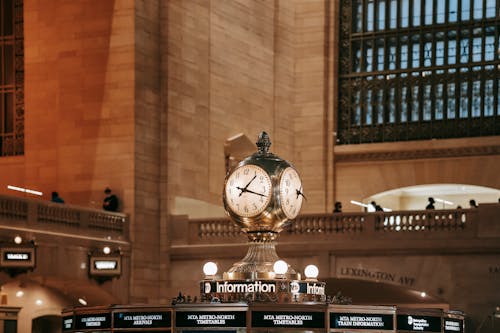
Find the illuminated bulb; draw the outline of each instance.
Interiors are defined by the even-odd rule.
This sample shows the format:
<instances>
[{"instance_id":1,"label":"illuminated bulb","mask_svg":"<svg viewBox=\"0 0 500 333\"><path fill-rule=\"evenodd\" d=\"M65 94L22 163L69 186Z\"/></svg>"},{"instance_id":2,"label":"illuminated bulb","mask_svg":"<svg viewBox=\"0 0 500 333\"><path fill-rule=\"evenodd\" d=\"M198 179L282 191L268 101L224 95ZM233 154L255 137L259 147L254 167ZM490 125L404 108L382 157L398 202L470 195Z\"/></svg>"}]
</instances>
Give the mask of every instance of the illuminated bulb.
<instances>
[{"instance_id":1,"label":"illuminated bulb","mask_svg":"<svg viewBox=\"0 0 500 333\"><path fill-rule=\"evenodd\" d=\"M288 270L288 265L285 261L281 260L279 260L275 262L273 266L273 269L276 274L285 274Z\"/></svg>"},{"instance_id":2,"label":"illuminated bulb","mask_svg":"<svg viewBox=\"0 0 500 333\"><path fill-rule=\"evenodd\" d=\"M20 290L16 292L16 297L18 297L19 298L24 296L24 292L21 290Z\"/></svg>"},{"instance_id":3,"label":"illuminated bulb","mask_svg":"<svg viewBox=\"0 0 500 333\"><path fill-rule=\"evenodd\" d=\"M106 254L110 254L111 250L110 247L106 246L103 248L103 253Z\"/></svg>"},{"instance_id":4,"label":"illuminated bulb","mask_svg":"<svg viewBox=\"0 0 500 333\"><path fill-rule=\"evenodd\" d=\"M43 301L39 299L38 299L35 301L36 305L40 305L39 306L43 304Z\"/></svg>"},{"instance_id":5,"label":"illuminated bulb","mask_svg":"<svg viewBox=\"0 0 500 333\"><path fill-rule=\"evenodd\" d=\"M216 272L217 274L218 269L217 265L213 262L208 262L204 264L203 269L205 276L215 276Z\"/></svg>"},{"instance_id":6,"label":"illuminated bulb","mask_svg":"<svg viewBox=\"0 0 500 333\"><path fill-rule=\"evenodd\" d=\"M422 298L426 297L426 293L425 292L421 292L421 294L420 294Z\"/></svg>"},{"instance_id":7,"label":"illuminated bulb","mask_svg":"<svg viewBox=\"0 0 500 333\"><path fill-rule=\"evenodd\" d=\"M14 240L15 244L21 244L22 240L22 237L18 235L16 236L15 236Z\"/></svg>"},{"instance_id":8,"label":"illuminated bulb","mask_svg":"<svg viewBox=\"0 0 500 333\"><path fill-rule=\"evenodd\" d=\"M313 265L307 265L304 271L306 278L311 279L315 279L318 277L319 273L317 266Z\"/></svg>"},{"instance_id":9,"label":"illuminated bulb","mask_svg":"<svg viewBox=\"0 0 500 333\"><path fill-rule=\"evenodd\" d=\"M83 298L79 298L78 301L78 302L84 306L88 305L87 304L87 301Z\"/></svg>"}]
</instances>

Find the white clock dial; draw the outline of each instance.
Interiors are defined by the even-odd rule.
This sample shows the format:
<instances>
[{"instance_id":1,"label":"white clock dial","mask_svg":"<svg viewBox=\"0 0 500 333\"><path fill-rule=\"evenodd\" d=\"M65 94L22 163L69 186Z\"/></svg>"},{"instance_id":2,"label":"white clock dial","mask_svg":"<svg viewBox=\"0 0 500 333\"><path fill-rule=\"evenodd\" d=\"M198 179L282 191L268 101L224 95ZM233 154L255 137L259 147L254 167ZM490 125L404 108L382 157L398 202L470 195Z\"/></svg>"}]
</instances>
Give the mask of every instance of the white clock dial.
<instances>
[{"instance_id":1,"label":"white clock dial","mask_svg":"<svg viewBox=\"0 0 500 333\"><path fill-rule=\"evenodd\" d=\"M283 172L281 177L279 186L281 202L281 207L287 218L292 219L298 215L301 208L302 202L304 197L301 180L296 170L291 167L287 167Z\"/></svg>"},{"instance_id":2,"label":"white clock dial","mask_svg":"<svg viewBox=\"0 0 500 333\"><path fill-rule=\"evenodd\" d=\"M249 164L236 168L230 175L226 181L225 188L225 200L228 207L235 213L240 216L247 217L252 217L257 215L265 210L271 199L271 180L269 175L259 166Z\"/></svg>"}]
</instances>

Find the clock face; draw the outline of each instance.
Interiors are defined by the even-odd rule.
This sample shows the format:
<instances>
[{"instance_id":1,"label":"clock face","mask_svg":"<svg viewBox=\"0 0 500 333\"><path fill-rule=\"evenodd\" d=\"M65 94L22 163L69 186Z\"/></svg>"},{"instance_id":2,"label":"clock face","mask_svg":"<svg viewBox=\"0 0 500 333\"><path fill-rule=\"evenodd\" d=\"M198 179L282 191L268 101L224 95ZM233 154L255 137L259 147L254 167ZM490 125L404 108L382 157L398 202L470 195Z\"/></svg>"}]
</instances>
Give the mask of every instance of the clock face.
<instances>
[{"instance_id":1,"label":"clock face","mask_svg":"<svg viewBox=\"0 0 500 333\"><path fill-rule=\"evenodd\" d=\"M291 167L287 167L283 172L281 177L279 186L281 202L281 207L287 218L291 219L295 218L298 214L300 210L304 196L301 181L299 176L296 170Z\"/></svg>"},{"instance_id":2,"label":"clock face","mask_svg":"<svg viewBox=\"0 0 500 333\"><path fill-rule=\"evenodd\" d=\"M228 178L225 185L225 197L226 203L233 212L240 216L247 217L252 217L257 215L264 211L271 199L271 180L269 175L259 166L249 164L241 166L234 170Z\"/></svg>"}]
</instances>

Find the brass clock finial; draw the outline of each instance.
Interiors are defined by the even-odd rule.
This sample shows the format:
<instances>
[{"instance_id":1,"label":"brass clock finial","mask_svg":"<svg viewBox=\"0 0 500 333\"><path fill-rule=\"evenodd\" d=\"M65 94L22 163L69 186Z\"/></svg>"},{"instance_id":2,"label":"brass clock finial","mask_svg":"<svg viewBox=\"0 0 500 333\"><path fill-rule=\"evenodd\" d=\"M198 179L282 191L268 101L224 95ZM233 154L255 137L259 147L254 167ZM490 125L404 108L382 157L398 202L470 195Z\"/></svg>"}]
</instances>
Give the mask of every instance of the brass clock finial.
<instances>
[{"instance_id":1,"label":"brass clock finial","mask_svg":"<svg viewBox=\"0 0 500 333\"><path fill-rule=\"evenodd\" d=\"M261 154L267 154L269 153L269 149L271 145L271 142L268 134L264 131L259 134L258 140L256 144L258 148L258 152Z\"/></svg>"}]
</instances>

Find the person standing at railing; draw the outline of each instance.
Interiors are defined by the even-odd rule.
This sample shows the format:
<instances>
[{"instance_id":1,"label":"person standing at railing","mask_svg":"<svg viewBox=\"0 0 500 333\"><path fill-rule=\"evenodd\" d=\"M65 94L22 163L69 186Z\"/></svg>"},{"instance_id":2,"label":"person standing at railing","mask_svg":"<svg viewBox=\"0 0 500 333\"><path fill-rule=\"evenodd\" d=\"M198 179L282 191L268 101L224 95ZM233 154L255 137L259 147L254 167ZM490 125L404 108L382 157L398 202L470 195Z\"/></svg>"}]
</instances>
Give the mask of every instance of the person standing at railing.
<instances>
[{"instance_id":1,"label":"person standing at railing","mask_svg":"<svg viewBox=\"0 0 500 333\"><path fill-rule=\"evenodd\" d=\"M336 202L335 203L333 213L341 213L342 211L342 203L338 201Z\"/></svg>"},{"instance_id":2,"label":"person standing at railing","mask_svg":"<svg viewBox=\"0 0 500 333\"><path fill-rule=\"evenodd\" d=\"M471 209L472 208L478 208L478 206L475 200L474 199L470 199L469 204Z\"/></svg>"},{"instance_id":3,"label":"person standing at railing","mask_svg":"<svg viewBox=\"0 0 500 333\"><path fill-rule=\"evenodd\" d=\"M58 192L54 191L53 193L52 191L51 198L51 202L60 203L65 203L65 201L59 196Z\"/></svg>"},{"instance_id":4,"label":"person standing at railing","mask_svg":"<svg viewBox=\"0 0 500 333\"><path fill-rule=\"evenodd\" d=\"M435 201L433 197L429 197L428 199L428 203L425 209L427 210L431 210L435 209L434 202L435 204Z\"/></svg>"},{"instance_id":5,"label":"person standing at railing","mask_svg":"<svg viewBox=\"0 0 500 333\"><path fill-rule=\"evenodd\" d=\"M116 195L112 193L111 189L107 187L104 192L106 196L103 201L103 209L107 211L111 211L114 212L118 211L118 198Z\"/></svg>"}]
</instances>

